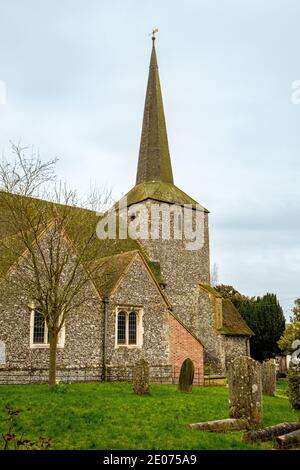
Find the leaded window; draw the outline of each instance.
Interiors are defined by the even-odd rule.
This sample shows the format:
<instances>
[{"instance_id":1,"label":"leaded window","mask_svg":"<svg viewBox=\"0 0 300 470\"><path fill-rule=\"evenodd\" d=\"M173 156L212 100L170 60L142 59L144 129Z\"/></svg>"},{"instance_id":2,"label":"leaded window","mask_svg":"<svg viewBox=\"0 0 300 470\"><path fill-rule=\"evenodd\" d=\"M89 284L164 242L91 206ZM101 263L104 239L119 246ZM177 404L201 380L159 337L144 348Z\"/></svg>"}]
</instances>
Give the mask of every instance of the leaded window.
<instances>
[{"instance_id":1,"label":"leaded window","mask_svg":"<svg viewBox=\"0 0 300 470\"><path fill-rule=\"evenodd\" d=\"M142 308L134 308L125 307L117 309L116 334L116 346L132 346L141 347L142 343Z\"/></svg>"},{"instance_id":2,"label":"leaded window","mask_svg":"<svg viewBox=\"0 0 300 470\"><path fill-rule=\"evenodd\" d=\"M128 318L128 343L131 345L135 345L137 342L137 314L134 312L130 312Z\"/></svg>"},{"instance_id":3,"label":"leaded window","mask_svg":"<svg viewBox=\"0 0 300 470\"><path fill-rule=\"evenodd\" d=\"M37 308L29 305L31 311L30 324L30 348L49 348L50 337L49 336L49 332L45 318L41 311ZM63 324L58 335L57 348L64 348L65 338L65 325Z\"/></svg>"},{"instance_id":4,"label":"leaded window","mask_svg":"<svg viewBox=\"0 0 300 470\"><path fill-rule=\"evenodd\" d=\"M36 344L41 344L45 343L45 319L43 315L40 311L36 310L34 312L34 316L33 337L33 343Z\"/></svg>"},{"instance_id":5,"label":"leaded window","mask_svg":"<svg viewBox=\"0 0 300 470\"><path fill-rule=\"evenodd\" d=\"M120 344L126 344L126 313L122 311L118 313L118 317L117 334L117 343Z\"/></svg>"}]
</instances>

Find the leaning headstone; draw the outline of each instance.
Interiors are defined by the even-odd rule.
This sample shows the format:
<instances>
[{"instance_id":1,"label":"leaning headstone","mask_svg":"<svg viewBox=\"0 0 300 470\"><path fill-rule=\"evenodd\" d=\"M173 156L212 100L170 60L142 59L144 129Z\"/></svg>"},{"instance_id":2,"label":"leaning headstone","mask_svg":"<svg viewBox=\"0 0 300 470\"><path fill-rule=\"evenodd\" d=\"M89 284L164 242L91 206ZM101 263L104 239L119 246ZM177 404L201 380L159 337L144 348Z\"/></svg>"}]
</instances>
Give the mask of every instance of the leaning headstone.
<instances>
[{"instance_id":1,"label":"leaning headstone","mask_svg":"<svg viewBox=\"0 0 300 470\"><path fill-rule=\"evenodd\" d=\"M133 371L133 389L135 393L141 395L149 393L150 389L150 370L148 362L143 359L140 359L135 365Z\"/></svg>"},{"instance_id":2,"label":"leaning headstone","mask_svg":"<svg viewBox=\"0 0 300 470\"><path fill-rule=\"evenodd\" d=\"M294 430L296 431L276 437L275 442L276 440L276 448L282 449L287 448L285 449L297 447L298 449L300 446L300 430Z\"/></svg>"},{"instance_id":3,"label":"leaning headstone","mask_svg":"<svg viewBox=\"0 0 300 470\"><path fill-rule=\"evenodd\" d=\"M281 436L292 432L298 430L300 431L300 422L284 422L286 423L281 423L271 426L260 429L250 431L245 434L243 439L247 442L254 442L258 440L263 441L271 440L278 436Z\"/></svg>"},{"instance_id":4,"label":"leaning headstone","mask_svg":"<svg viewBox=\"0 0 300 470\"><path fill-rule=\"evenodd\" d=\"M262 393L267 395L274 396L276 391L276 367L274 358L266 361L265 360L262 364Z\"/></svg>"},{"instance_id":5,"label":"leaning headstone","mask_svg":"<svg viewBox=\"0 0 300 470\"><path fill-rule=\"evenodd\" d=\"M230 418L234 418L239 419L243 418L247 420L251 426L259 425L262 421L263 410L262 409L262 397L261 374L261 364L247 356L241 356L236 358L230 363L228 371L229 399L229 412Z\"/></svg>"},{"instance_id":6,"label":"leaning headstone","mask_svg":"<svg viewBox=\"0 0 300 470\"><path fill-rule=\"evenodd\" d=\"M179 379L178 390L182 392L188 393L192 392L192 388L194 379L194 365L191 359L187 358L188 359L185 359L181 366Z\"/></svg>"},{"instance_id":7,"label":"leaning headstone","mask_svg":"<svg viewBox=\"0 0 300 470\"><path fill-rule=\"evenodd\" d=\"M231 431L240 430L244 430L248 428L248 424L247 420L243 419L232 419L231 418L227 419L217 420L204 422L194 423L188 424L187 427L191 429L205 430L213 432Z\"/></svg>"}]
</instances>

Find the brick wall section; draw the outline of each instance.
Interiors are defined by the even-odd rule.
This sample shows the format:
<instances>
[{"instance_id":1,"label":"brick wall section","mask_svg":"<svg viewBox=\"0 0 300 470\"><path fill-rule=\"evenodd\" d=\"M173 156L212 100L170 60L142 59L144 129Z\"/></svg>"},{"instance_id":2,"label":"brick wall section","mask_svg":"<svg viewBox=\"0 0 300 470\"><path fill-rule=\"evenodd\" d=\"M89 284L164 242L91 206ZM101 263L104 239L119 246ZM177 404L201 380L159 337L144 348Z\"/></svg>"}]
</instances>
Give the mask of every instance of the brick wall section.
<instances>
[{"instance_id":1,"label":"brick wall section","mask_svg":"<svg viewBox=\"0 0 300 470\"><path fill-rule=\"evenodd\" d=\"M170 362L174 371L175 367L175 377L179 376L180 367L185 359L189 358L194 362L195 372L194 384L203 385L204 366L203 355L204 348L201 343L175 318L170 313L169 318L170 344Z\"/></svg>"}]
</instances>

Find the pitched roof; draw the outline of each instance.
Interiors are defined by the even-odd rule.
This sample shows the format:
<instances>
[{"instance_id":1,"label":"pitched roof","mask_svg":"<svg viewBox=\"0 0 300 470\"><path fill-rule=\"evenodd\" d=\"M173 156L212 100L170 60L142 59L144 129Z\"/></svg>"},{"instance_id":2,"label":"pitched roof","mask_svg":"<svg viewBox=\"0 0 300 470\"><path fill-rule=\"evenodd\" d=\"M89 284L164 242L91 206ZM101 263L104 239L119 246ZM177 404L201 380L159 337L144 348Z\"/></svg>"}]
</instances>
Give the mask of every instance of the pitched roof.
<instances>
[{"instance_id":1,"label":"pitched roof","mask_svg":"<svg viewBox=\"0 0 300 470\"><path fill-rule=\"evenodd\" d=\"M101 218L93 211L76 207L59 205L44 200L0 192L0 278L6 275L12 266L16 263L26 250L21 233L15 233L17 227L11 221L11 214L6 204L16 204L19 211L25 210L33 213L43 214L41 218L43 222L40 227L39 235L51 225L51 218L57 213L70 209L70 216L66 219L67 223L63 227L65 233L75 250L87 245L83 262L87 267L96 266L97 272L92 268L94 283L101 296L107 298L135 256L139 253L152 275L159 288L164 282L161 276L160 269L157 263L151 262L139 242L129 237L122 239L118 238L118 229L115 239L101 239L96 236L96 227ZM34 242L34 231L28 230L29 243Z\"/></svg>"},{"instance_id":2,"label":"pitched roof","mask_svg":"<svg viewBox=\"0 0 300 470\"><path fill-rule=\"evenodd\" d=\"M227 335L233 335L250 336L254 335L253 331L250 329L245 321L241 316L239 312L232 302L228 299L222 299L222 334Z\"/></svg>"},{"instance_id":3,"label":"pitched roof","mask_svg":"<svg viewBox=\"0 0 300 470\"><path fill-rule=\"evenodd\" d=\"M221 294L210 285L209 284L199 283L199 286L206 291L213 295L217 298L222 298Z\"/></svg>"},{"instance_id":4,"label":"pitched roof","mask_svg":"<svg viewBox=\"0 0 300 470\"><path fill-rule=\"evenodd\" d=\"M153 44L150 63L148 82L145 102L142 131L140 146L136 183L137 185L144 182L151 181L160 181L169 183L173 183L173 177L168 142L161 90L154 40Z\"/></svg>"},{"instance_id":5,"label":"pitched roof","mask_svg":"<svg viewBox=\"0 0 300 470\"><path fill-rule=\"evenodd\" d=\"M7 207L7 203L14 203L14 198L18 203L20 214L22 210L22 204L24 204L24 210L37 214L37 221L40 214L42 214L39 232L40 233L47 228L54 216L56 210L58 214L66 209L70 209L70 214L66 219L64 230L71 242L75 243L74 248L87 245L86 253L84 261L88 263L98 257L102 258L131 251L140 249L138 242L128 237L125 239L101 239L96 236L96 227L101 218L93 211L76 207L68 206L64 206L35 198L24 197L17 195L0 192L0 225L1 229L0 234L0 276L5 275L8 270L18 259L23 253L25 249L21 234L15 233L16 225L10 221L11 214ZM34 231L28 230L30 236ZM25 216L23 221L27 222ZM95 234L92 238L90 234Z\"/></svg>"},{"instance_id":6,"label":"pitched roof","mask_svg":"<svg viewBox=\"0 0 300 470\"><path fill-rule=\"evenodd\" d=\"M228 299L222 298L221 294L215 290L212 286L206 284L200 283L199 287L215 297L222 300L222 324L219 332L224 335L233 336L250 336L254 335L253 331L249 328L247 324L237 309L232 302Z\"/></svg>"},{"instance_id":7,"label":"pitched roof","mask_svg":"<svg viewBox=\"0 0 300 470\"><path fill-rule=\"evenodd\" d=\"M97 264L97 273L93 277L96 287L103 298L109 297L112 291L136 255L137 251L131 251L123 253L113 255L107 257L101 258L95 261Z\"/></svg>"},{"instance_id":8,"label":"pitched roof","mask_svg":"<svg viewBox=\"0 0 300 470\"><path fill-rule=\"evenodd\" d=\"M199 204L196 201L174 185L170 183L159 181L152 181L150 182L144 182L134 187L126 194L127 202L128 206L142 202L148 199L156 200L156 201L182 205L192 205L192 207L204 210L205 212L209 211Z\"/></svg>"}]
</instances>

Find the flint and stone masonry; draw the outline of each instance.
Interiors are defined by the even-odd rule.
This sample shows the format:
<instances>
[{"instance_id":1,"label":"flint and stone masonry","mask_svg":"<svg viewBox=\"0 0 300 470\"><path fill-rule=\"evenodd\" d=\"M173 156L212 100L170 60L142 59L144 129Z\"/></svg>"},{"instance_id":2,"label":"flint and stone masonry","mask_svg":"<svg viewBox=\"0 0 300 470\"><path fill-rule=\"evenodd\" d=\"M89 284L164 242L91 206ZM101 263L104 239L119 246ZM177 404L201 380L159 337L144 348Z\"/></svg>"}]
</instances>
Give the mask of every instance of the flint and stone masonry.
<instances>
[{"instance_id":1,"label":"flint and stone masonry","mask_svg":"<svg viewBox=\"0 0 300 470\"><path fill-rule=\"evenodd\" d=\"M173 209L187 207L195 228L198 215L201 221L197 235L200 242L198 249L189 249L188 245L192 240L185 236L178 240L174 234L175 224L173 215L170 220L170 237L164 237L163 220L159 217L158 234L157 238L97 239L97 257L100 261L99 273L86 285L83 294L88 300L67 318L64 327L64 340L57 352L57 379L64 382L114 380L131 380L135 363L144 358L149 364L151 380L169 383L175 380L174 373L188 356L194 363L198 384L202 385L205 368L211 373L224 374L231 360L249 354L249 337L253 334L229 300L225 301L210 285L209 224L209 211L175 185L173 175L155 47L153 40L137 171L136 184L126 195L131 220L141 204L145 206L148 214L159 205L163 204ZM4 281L23 265L24 259L10 259L2 250L0 254L0 333L0 383L46 382L48 371L49 348L46 344L32 346L32 312L27 306L33 300L22 295L14 300L3 287ZM118 314L122 310L127 317L131 311L137 312L136 341L118 342ZM10 233L9 216L3 214L0 195L0 239ZM81 209L83 223L94 224L96 230L98 218L95 213ZM185 222L182 218L176 221L176 227L183 228ZM39 201L39 210L45 210L46 201ZM79 225L75 229L84 233L84 226ZM72 232L67 235L72 242Z\"/></svg>"}]
</instances>

